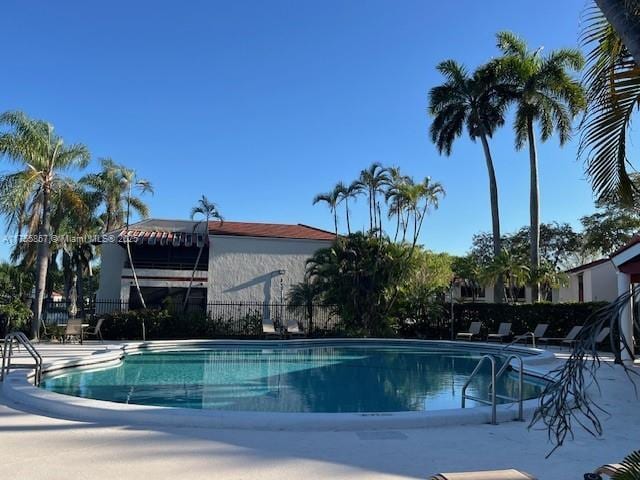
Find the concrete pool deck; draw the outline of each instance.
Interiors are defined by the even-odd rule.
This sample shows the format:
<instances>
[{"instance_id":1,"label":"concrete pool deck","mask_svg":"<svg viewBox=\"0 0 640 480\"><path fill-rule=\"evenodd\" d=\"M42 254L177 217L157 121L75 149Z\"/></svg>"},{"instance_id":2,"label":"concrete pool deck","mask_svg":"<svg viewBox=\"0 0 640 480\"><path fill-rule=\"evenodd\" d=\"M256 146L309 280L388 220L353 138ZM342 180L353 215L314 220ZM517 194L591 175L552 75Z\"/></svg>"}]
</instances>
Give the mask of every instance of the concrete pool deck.
<instances>
[{"instance_id":1,"label":"concrete pool deck","mask_svg":"<svg viewBox=\"0 0 640 480\"><path fill-rule=\"evenodd\" d=\"M351 478L355 479L422 478L439 471L475 470L513 467L527 471L542 479L578 479L601 464L618 461L631 451L640 447L640 400L636 397L633 386L621 369L605 362L597 374L603 391L599 404L615 416L602 415L604 435L596 439L581 430L549 459L543 458L551 447L545 431L526 429L526 423L510 422L497 425L450 426L400 430L368 431L317 431L311 432L209 429L205 428L108 426L101 424L56 419L14 403L0 395L0 462L4 467L2 479L147 478L161 479L202 478L247 479ZM92 353L105 347L97 343L81 345L42 345L38 347L46 361L75 357ZM118 344L109 344L106 348L119 348Z\"/></svg>"}]
</instances>

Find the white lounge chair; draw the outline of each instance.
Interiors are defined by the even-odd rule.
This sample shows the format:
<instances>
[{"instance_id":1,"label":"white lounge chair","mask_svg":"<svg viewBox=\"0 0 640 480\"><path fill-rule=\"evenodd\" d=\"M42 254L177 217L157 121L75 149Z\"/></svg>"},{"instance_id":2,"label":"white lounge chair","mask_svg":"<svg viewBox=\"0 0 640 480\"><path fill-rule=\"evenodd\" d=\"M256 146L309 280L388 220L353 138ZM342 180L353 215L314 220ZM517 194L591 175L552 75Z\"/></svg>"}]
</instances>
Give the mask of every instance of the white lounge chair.
<instances>
[{"instance_id":1,"label":"white lounge chair","mask_svg":"<svg viewBox=\"0 0 640 480\"><path fill-rule=\"evenodd\" d=\"M469 328L469 332L459 332L456 337L456 339L471 340L475 337L480 336L481 322L472 322Z\"/></svg>"},{"instance_id":2,"label":"white lounge chair","mask_svg":"<svg viewBox=\"0 0 640 480\"><path fill-rule=\"evenodd\" d=\"M271 319L263 319L262 324L262 331L264 336L268 338L269 337L280 337L280 332L276 330L274 325Z\"/></svg>"},{"instance_id":3,"label":"white lounge chair","mask_svg":"<svg viewBox=\"0 0 640 480\"><path fill-rule=\"evenodd\" d=\"M489 341L498 341L502 342L511 335L511 331L512 323L504 322L499 324L499 328L497 333L492 333L488 334L487 339Z\"/></svg>"},{"instance_id":4,"label":"white lounge chair","mask_svg":"<svg viewBox=\"0 0 640 480\"><path fill-rule=\"evenodd\" d=\"M538 340L541 342L549 343L555 341L565 343L570 345L574 343L578 334L579 334L583 327L582 324L578 326L574 326L567 335L567 336L563 338L557 337L543 337Z\"/></svg>"},{"instance_id":5,"label":"white lounge chair","mask_svg":"<svg viewBox=\"0 0 640 480\"><path fill-rule=\"evenodd\" d=\"M610 328L609 327L605 327L600 331L595 340L596 345L598 345L602 343L608 337L610 332Z\"/></svg>"},{"instance_id":6,"label":"white lounge chair","mask_svg":"<svg viewBox=\"0 0 640 480\"><path fill-rule=\"evenodd\" d=\"M593 472L596 474L601 475L605 475L609 477L613 477L622 471L622 464L607 464L603 465Z\"/></svg>"},{"instance_id":7,"label":"white lounge chair","mask_svg":"<svg viewBox=\"0 0 640 480\"><path fill-rule=\"evenodd\" d=\"M429 480L537 480L535 477L527 473L512 469L505 470L480 471L472 472L442 473L431 476Z\"/></svg>"},{"instance_id":8,"label":"white lounge chair","mask_svg":"<svg viewBox=\"0 0 640 480\"><path fill-rule=\"evenodd\" d=\"M288 321L288 323L286 328L287 332L288 335L293 336L305 336L305 332L301 329L300 329L298 321L294 319Z\"/></svg>"},{"instance_id":9,"label":"white lounge chair","mask_svg":"<svg viewBox=\"0 0 640 480\"><path fill-rule=\"evenodd\" d=\"M537 324L537 325L533 332L528 332L524 334L516 336L513 343L516 343L524 340L525 344L529 339L537 341L544 336L549 325L547 324ZM536 342L531 342L534 343Z\"/></svg>"}]
</instances>

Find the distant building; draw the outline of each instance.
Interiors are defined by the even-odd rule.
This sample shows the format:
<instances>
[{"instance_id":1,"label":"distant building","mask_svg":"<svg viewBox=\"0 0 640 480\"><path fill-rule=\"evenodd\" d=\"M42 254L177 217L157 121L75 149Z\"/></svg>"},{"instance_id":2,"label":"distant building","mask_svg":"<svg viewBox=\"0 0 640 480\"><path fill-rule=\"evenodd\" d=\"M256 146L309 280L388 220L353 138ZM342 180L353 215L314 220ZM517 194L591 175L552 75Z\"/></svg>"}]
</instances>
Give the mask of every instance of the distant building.
<instances>
[{"instance_id":1,"label":"distant building","mask_svg":"<svg viewBox=\"0 0 640 480\"><path fill-rule=\"evenodd\" d=\"M97 299L104 309L107 302L121 302L133 309L141 305L136 291L132 269L129 264L125 241L129 238L135 271L146 305L157 307L169 302L183 303L195 263L198 259L189 304L203 306L207 303L247 301L262 302L280 302L282 296L286 295L291 285L301 282L304 278L306 262L318 249L329 247L335 238L333 233L302 224L294 225L238 222L210 222L208 226L191 221L148 219L130 226L129 231L121 230L107 235L107 241L102 244L102 259Z\"/></svg>"},{"instance_id":2,"label":"distant building","mask_svg":"<svg viewBox=\"0 0 640 480\"><path fill-rule=\"evenodd\" d=\"M568 276L568 286L553 290L553 303L566 302L584 302L613 301L617 296L617 290L616 269L610 258L603 258L571 269L565 272Z\"/></svg>"}]
</instances>

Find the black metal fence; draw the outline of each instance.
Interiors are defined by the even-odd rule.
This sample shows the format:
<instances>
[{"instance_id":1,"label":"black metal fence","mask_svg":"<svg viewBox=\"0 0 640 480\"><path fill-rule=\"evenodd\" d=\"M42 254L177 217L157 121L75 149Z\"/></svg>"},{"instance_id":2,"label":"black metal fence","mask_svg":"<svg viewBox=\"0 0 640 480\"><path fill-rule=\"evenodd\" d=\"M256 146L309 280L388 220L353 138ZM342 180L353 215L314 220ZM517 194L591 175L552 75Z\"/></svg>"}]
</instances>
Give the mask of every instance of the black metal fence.
<instances>
[{"instance_id":1,"label":"black metal fence","mask_svg":"<svg viewBox=\"0 0 640 480\"><path fill-rule=\"evenodd\" d=\"M340 321L335 306L315 304L312 306L287 303L262 302L221 301L208 303L205 305L189 305L185 311L180 304L166 307L167 317L175 320L209 323L207 331L216 336L262 336L263 324L273 324L276 330L296 324L300 330L320 335L329 334L338 328ZM103 316L117 316L126 312L134 311L127 302L116 299L91 301L77 305L77 316L88 319ZM71 302L67 299L57 300L46 299L43 312L44 322L48 325L57 325L66 324L70 315ZM150 317L159 317L150 313ZM158 307L153 311L160 311Z\"/></svg>"}]
</instances>

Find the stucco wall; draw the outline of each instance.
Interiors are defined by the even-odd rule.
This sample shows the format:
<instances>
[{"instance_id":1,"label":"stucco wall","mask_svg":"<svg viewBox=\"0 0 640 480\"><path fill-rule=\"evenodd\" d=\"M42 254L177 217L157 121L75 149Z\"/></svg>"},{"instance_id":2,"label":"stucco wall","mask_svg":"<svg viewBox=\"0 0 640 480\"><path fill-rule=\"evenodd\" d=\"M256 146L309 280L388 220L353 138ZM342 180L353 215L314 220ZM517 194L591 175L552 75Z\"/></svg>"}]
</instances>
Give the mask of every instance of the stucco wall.
<instances>
[{"instance_id":1,"label":"stucco wall","mask_svg":"<svg viewBox=\"0 0 640 480\"><path fill-rule=\"evenodd\" d=\"M291 285L301 282L304 278L306 260L318 249L327 247L332 243L327 241L263 238L250 237L210 236L209 274L208 283L208 301L237 301L280 302L280 276L277 272L281 270L286 271L282 276L283 290L285 297Z\"/></svg>"},{"instance_id":2,"label":"stucco wall","mask_svg":"<svg viewBox=\"0 0 640 480\"><path fill-rule=\"evenodd\" d=\"M584 291L584 302L597 301L613 301L617 296L617 287L616 270L611 262L606 262L578 272L569 274L569 286L558 289L554 297L554 302L579 302L579 274L583 273Z\"/></svg>"},{"instance_id":3,"label":"stucco wall","mask_svg":"<svg viewBox=\"0 0 640 480\"><path fill-rule=\"evenodd\" d=\"M120 246L114 243L106 243L101 246L101 260L99 286L96 296L98 301L111 300L119 299L121 294L121 277L126 257L126 251Z\"/></svg>"}]
</instances>

